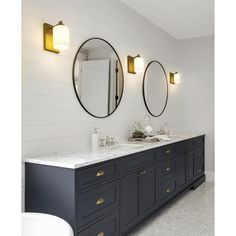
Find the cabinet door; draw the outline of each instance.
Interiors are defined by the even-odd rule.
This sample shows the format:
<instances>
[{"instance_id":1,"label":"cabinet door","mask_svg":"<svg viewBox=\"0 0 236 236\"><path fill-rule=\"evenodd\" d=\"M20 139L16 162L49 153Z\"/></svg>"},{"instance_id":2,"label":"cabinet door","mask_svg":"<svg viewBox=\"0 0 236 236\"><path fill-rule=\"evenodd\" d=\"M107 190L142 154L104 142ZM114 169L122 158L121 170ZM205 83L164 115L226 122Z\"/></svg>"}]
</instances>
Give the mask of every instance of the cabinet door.
<instances>
[{"instance_id":1,"label":"cabinet door","mask_svg":"<svg viewBox=\"0 0 236 236\"><path fill-rule=\"evenodd\" d=\"M125 232L131 228L131 227L137 223L140 218L141 214L140 207L140 176L138 172L136 172L127 176L122 179L122 198L121 196L122 202L122 224L123 232Z\"/></svg>"},{"instance_id":2,"label":"cabinet door","mask_svg":"<svg viewBox=\"0 0 236 236\"><path fill-rule=\"evenodd\" d=\"M150 167L145 169L140 172L141 193L141 211L142 217L147 215L155 210L157 206L157 168L155 167Z\"/></svg>"},{"instance_id":3,"label":"cabinet door","mask_svg":"<svg viewBox=\"0 0 236 236\"><path fill-rule=\"evenodd\" d=\"M186 156L185 154L181 154L177 159L177 182L178 190L182 190L186 185L187 184L186 177Z\"/></svg>"},{"instance_id":4,"label":"cabinet door","mask_svg":"<svg viewBox=\"0 0 236 236\"><path fill-rule=\"evenodd\" d=\"M186 154L186 169L187 181L188 183L193 181L194 177L194 153L192 152L190 152Z\"/></svg>"}]
</instances>

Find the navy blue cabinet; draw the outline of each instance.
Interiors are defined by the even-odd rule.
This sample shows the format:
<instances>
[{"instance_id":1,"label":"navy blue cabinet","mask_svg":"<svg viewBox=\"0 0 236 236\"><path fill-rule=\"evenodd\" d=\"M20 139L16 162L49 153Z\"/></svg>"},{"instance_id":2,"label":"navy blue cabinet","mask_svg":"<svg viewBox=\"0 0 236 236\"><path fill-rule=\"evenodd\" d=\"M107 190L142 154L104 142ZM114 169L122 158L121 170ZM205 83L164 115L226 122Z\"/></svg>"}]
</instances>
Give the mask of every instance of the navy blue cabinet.
<instances>
[{"instance_id":1,"label":"navy blue cabinet","mask_svg":"<svg viewBox=\"0 0 236 236\"><path fill-rule=\"evenodd\" d=\"M30 163L26 163L25 174L26 181L25 192L25 210L33 212L42 212L52 214L61 217L71 224L74 231L75 236L114 236L127 235L151 216L156 213L164 206L181 193L190 189L198 187L205 179L204 136L200 136L195 138L155 148L145 151L89 166L77 169L71 169Z\"/></svg>"},{"instance_id":2,"label":"navy blue cabinet","mask_svg":"<svg viewBox=\"0 0 236 236\"><path fill-rule=\"evenodd\" d=\"M138 223L146 216L155 211L157 207L158 202L157 189L158 185L157 184L157 168L155 165L150 167L145 167L142 169L123 177L121 186L122 190L122 232L124 233L128 231Z\"/></svg>"},{"instance_id":3,"label":"navy blue cabinet","mask_svg":"<svg viewBox=\"0 0 236 236\"><path fill-rule=\"evenodd\" d=\"M141 217L140 194L141 190L140 189L140 177L138 172L135 172L123 177L121 184L122 192L121 190L122 196L122 204L122 231L125 232L137 224L137 223Z\"/></svg>"}]
</instances>

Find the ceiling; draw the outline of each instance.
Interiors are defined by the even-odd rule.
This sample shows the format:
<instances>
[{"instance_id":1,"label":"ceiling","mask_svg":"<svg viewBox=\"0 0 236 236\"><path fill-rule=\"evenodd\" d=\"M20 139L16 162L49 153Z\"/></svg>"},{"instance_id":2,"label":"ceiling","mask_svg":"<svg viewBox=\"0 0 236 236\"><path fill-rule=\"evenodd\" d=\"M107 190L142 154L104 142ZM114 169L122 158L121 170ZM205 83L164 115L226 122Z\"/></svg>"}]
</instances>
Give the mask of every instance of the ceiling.
<instances>
[{"instance_id":1,"label":"ceiling","mask_svg":"<svg viewBox=\"0 0 236 236\"><path fill-rule=\"evenodd\" d=\"M140 14L177 39L183 39L206 36L214 35L214 0L119 0L121 1Z\"/></svg>"}]
</instances>

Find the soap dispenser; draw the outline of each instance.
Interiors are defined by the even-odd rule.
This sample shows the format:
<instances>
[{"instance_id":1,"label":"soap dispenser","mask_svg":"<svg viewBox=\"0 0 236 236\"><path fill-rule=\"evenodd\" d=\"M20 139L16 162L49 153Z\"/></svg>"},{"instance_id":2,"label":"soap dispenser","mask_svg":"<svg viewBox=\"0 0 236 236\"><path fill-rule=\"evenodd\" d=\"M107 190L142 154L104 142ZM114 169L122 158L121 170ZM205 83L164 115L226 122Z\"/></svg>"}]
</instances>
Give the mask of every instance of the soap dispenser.
<instances>
[{"instance_id":1,"label":"soap dispenser","mask_svg":"<svg viewBox=\"0 0 236 236\"><path fill-rule=\"evenodd\" d=\"M94 152L98 151L98 134L96 126L94 129L94 134L93 132L91 138L92 148L93 153Z\"/></svg>"}]
</instances>

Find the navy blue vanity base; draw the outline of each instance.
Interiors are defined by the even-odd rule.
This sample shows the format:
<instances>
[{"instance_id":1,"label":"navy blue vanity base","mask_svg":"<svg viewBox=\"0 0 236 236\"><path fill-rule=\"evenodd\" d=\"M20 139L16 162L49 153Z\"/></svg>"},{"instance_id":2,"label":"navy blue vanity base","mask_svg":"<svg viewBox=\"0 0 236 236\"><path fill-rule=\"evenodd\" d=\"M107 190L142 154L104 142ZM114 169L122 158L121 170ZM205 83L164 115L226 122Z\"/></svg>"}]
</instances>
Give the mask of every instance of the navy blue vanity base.
<instances>
[{"instance_id":1,"label":"navy blue vanity base","mask_svg":"<svg viewBox=\"0 0 236 236\"><path fill-rule=\"evenodd\" d=\"M77 169L73 169L36 164L30 163L26 163L25 172L26 179L25 194L25 210L31 212L42 212L52 214L60 217L69 222L73 229L76 236L109 236L128 235L139 227L152 217L156 215L166 206L170 204L174 204L175 199L179 198L187 191L191 189L195 189L205 181L204 135L198 137L140 152L108 161Z\"/></svg>"}]
</instances>

